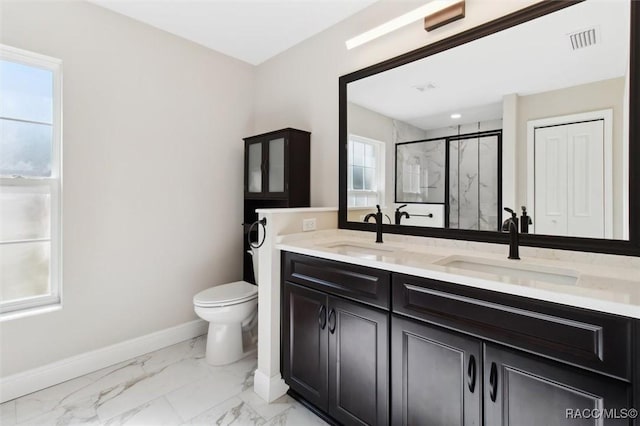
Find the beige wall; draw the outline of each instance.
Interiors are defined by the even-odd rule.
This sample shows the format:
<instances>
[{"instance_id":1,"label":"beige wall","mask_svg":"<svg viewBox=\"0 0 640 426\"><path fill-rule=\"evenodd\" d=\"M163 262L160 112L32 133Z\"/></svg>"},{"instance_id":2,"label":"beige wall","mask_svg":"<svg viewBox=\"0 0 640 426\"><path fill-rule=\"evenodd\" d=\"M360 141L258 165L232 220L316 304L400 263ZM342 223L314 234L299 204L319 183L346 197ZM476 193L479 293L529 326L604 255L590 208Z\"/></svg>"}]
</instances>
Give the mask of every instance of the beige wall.
<instances>
[{"instance_id":1,"label":"beige wall","mask_svg":"<svg viewBox=\"0 0 640 426\"><path fill-rule=\"evenodd\" d=\"M504 1L466 0L466 18L428 33L417 22L355 49L347 50L344 43L348 39L424 3L423 1L406 1L382 0L364 10L258 66L256 77L255 122L257 133L287 126L297 127L312 132L311 143L311 202L313 206L334 206L338 204L338 77L351 72L434 42L537 2L532 0Z\"/></svg>"},{"instance_id":2,"label":"beige wall","mask_svg":"<svg viewBox=\"0 0 640 426\"><path fill-rule=\"evenodd\" d=\"M629 161L623 159L624 155L623 143L628 140L623 126L625 90L626 79L622 77L588 84L526 96L517 96L517 156L518 206L527 205L527 122L531 120L560 116L613 108L613 206L614 238L618 239L622 238L623 232L622 224L624 219L623 210L623 164Z\"/></svg>"},{"instance_id":3,"label":"beige wall","mask_svg":"<svg viewBox=\"0 0 640 426\"><path fill-rule=\"evenodd\" d=\"M241 278L241 241L243 146L241 138L252 132L253 67L83 1L1 1L0 43L63 59L64 87L64 278L64 307L61 311L0 323L0 376L5 376L193 320L192 296L207 287Z\"/></svg>"}]
</instances>

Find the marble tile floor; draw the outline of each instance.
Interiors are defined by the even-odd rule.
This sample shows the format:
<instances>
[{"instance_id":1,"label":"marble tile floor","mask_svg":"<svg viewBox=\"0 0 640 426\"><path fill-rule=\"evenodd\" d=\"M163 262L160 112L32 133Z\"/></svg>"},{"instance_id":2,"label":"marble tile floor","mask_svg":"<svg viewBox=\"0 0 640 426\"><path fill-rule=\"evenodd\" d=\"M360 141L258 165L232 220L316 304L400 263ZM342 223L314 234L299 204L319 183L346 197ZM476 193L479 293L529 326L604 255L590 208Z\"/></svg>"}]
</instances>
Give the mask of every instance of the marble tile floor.
<instances>
[{"instance_id":1,"label":"marble tile floor","mask_svg":"<svg viewBox=\"0 0 640 426\"><path fill-rule=\"evenodd\" d=\"M253 392L253 376L257 363L256 356L250 356L231 365L220 367L209 366L204 359L206 336L196 338L147 354L4 403L0 405L0 426L33 425L121 425L144 426L169 425L267 425L285 426L326 425L324 421L287 395L268 405Z\"/></svg>"}]
</instances>

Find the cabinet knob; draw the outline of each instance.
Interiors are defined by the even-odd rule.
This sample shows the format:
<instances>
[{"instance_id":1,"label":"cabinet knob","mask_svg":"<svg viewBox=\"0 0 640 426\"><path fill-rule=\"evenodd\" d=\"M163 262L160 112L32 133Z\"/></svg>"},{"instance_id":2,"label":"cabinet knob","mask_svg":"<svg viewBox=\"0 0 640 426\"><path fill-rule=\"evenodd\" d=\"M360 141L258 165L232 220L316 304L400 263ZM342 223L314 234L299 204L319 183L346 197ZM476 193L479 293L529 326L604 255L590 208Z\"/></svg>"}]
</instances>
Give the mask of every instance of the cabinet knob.
<instances>
[{"instance_id":1,"label":"cabinet knob","mask_svg":"<svg viewBox=\"0 0 640 426\"><path fill-rule=\"evenodd\" d=\"M333 308L330 310L329 317L329 330L332 335L335 331L336 325L336 314L334 309Z\"/></svg>"},{"instance_id":2,"label":"cabinet knob","mask_svg":"<svg viewBox=\"0 0 640 426\"><path fill-rule=\"evenodd\" d=\"M323 305L321 305L318 315L318 322L321 329L323 331L325 327L327 322L326 311L326 307Z\"/></svg>"},{"instance_id":3,"label":"cabinet knob","mask_svg":"<svg viewBox=\"0 0 640 426\"><path fill-rule=\"evenodd\" d=\"M492 402L495 402L497 397L498 383L498 375L497 366L495 362L492 362L491 367L489 380L490 382L490 397Z\"/></svg>"},{"instance_id":4,"label":"cabinet knob","mask_svg":"<svg viewBox=\"0 0 640 426\"><path fill-rule=\"evenodd\" d=\"M476 360L474 356L475 355L471 355L469 361L467 374L468 376L468 387L470 392L473 393L475 388L476 382Z\"/></svg>"}]
</instances>

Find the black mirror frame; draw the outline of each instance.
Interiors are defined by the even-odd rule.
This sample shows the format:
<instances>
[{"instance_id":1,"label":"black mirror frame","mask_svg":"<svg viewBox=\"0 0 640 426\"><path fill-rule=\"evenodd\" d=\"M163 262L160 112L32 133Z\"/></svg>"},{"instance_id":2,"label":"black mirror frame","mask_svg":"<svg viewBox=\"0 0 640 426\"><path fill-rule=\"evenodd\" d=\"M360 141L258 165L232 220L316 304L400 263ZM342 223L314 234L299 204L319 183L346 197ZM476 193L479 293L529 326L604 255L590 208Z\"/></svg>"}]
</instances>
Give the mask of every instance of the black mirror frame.
<instances>
[{"instance_id":1,"label":"black mirror frame","mask_svg":"<svg viewBox=\"0 0 640 426\"><path fill-rule=\"evenodd\" d=\"M631 14L630 37L629 130L629 240L617 240L526 234L521 235L520 243L526 246L636 256L640 256L640 79L633 77L640 75L640 2L630 0ZM374 224L347 221L347 146L348 142L347 125L347 84L352 82L447 50L576 4L585 0L557 1L547 0L426 46L343 76L339 77L339 208L338 225L340 229L375 231ZM385 224L382 229L387 233L472 241L494 243L508 243L509 235L499 232L389 225Z\"/></svg>"}]
</instances>

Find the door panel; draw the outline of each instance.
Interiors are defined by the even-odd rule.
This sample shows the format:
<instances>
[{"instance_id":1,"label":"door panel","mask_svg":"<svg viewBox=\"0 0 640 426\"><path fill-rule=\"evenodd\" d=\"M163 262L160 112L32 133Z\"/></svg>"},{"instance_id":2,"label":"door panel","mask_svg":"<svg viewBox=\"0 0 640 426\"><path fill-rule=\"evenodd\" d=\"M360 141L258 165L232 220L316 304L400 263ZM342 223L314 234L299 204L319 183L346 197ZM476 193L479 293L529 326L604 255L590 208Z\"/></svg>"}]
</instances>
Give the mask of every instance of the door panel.
<instances>
[{"instance_id":1,"label":"door panel","mask_svg":"<svg viewBox=\"0 0 640 426\"><path fill-rule=\"evenodd\" d=\"M604 189L604 137L603 120L573 124L568 127L568 230L568 236L601 238L605 237L605 227L604 208L605 204Z\"/></svg>"},{"instance_id":2,"label":"door panel","mask_svg":"<svg viewBox=\"0 0 640 426\"><path fill-rule=\"evenodd\" d=\"M345 425L388 425L388 314L383 312L330 296L329 301L330 308L327 328L329 332L329 414Z\"/></svg>"},{"instance_id":3,"label":"door panel","mask_svg":"<svg viewBox=\"0 0 640 426\"><path fill-rule=\"evenodd\" d=\"M552 126L554 127L535 128L535 210L533 216L536 234L555 235L567 235L567 126Z\"/></svg>"},{"instance_id":4,"label":"door panel","mask_svg":"<svg viewBox=\"0 0 640 426\"><path fill-rule=\"evenodd\" d=\"M482 381L481 343L477 340L448 330L400 318L392 315L392 346L392 425L479 425L482 417L481 409Z\"/></svg>"},{"instance_id":5,"label":"door panel","mask_svg":"<svg viewBox=\"0 0 640 426\"><path fill-rule=\"evenodd\" d=\"M559 235L581 237L605 238L605 218L604 167L604 120L591 121L539 128L535 128L535 200L534 225L536 234Z\"/></svg>"},{"instance_id":6,"label":"door panel","mask_svg":"<svg viewBox=\"0 0 640 426\"><path fill-rule=\"evenodd\" d=\"M322 409L327 410L328 341L326 324L327 306L327 296L323 293L308 289L285 281L284 288L283 321L282 325L283 347L283 371L284 379L291 388L312 403Z\"/></svg>"},{"instance_id":7,"label":"door panel","mask_svg":"<svg viewBox=\"0 0 640 426\"><path fill-rule=\"evenodd\" d=\"M568 410L620 409L629 406L628 384L570 367L543 360L537 357L516 353L490 345L485 345L484 367L485 411L485 424L490 425L518 426L541 425L551 426L578 425L627 425L629 420L617 419L571 418Z\"/></svg>"}]
</instances>

